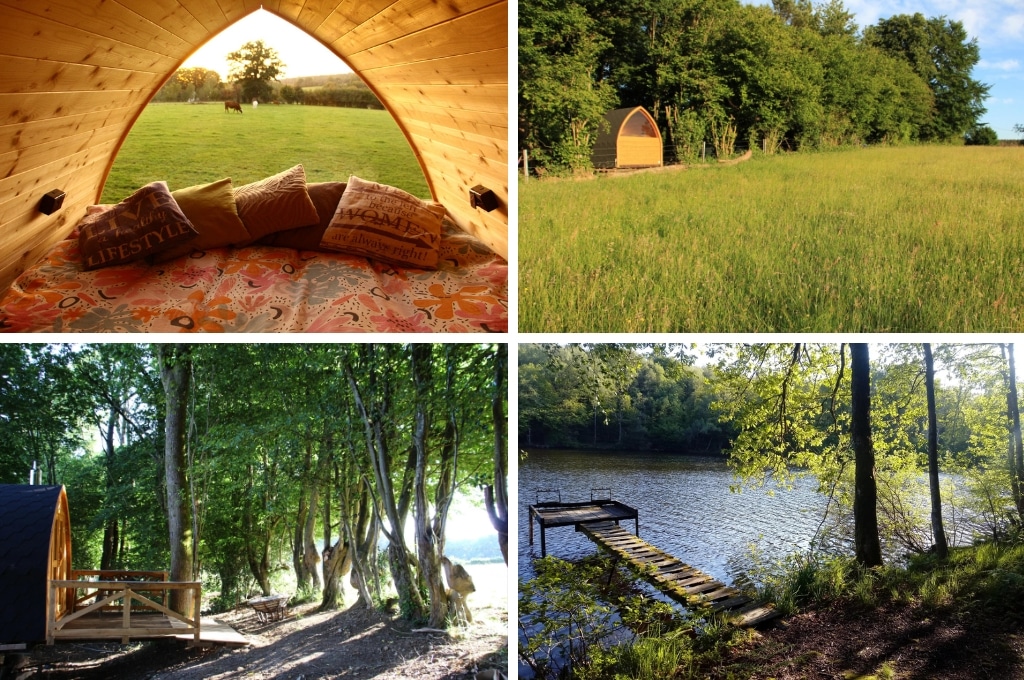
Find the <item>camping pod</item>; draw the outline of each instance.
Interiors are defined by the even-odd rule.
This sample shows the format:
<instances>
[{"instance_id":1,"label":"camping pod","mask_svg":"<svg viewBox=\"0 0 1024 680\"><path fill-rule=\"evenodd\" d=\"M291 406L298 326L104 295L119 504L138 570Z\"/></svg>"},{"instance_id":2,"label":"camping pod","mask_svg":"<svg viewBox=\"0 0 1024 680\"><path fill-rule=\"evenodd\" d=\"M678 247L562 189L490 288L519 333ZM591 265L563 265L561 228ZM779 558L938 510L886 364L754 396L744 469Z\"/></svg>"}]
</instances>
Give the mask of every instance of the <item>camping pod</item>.
<instances>
[{"instance_id":1,"label":"camping pod","mask_svg":"<svg viewBox=\"0 0 1024 680\"><path fill-rule=\"evenodd\" d=\"M429 1L415 0L5 0L0 2L0 291L70 233L89 205L99 201L106 178L128 133L148 102L191 54L218 33L261 7L301 28L345 61L368 85L398 123L421 166L433 199L443 204L459 226L483 240L507 260L508 186L508 0ZM479 186L494 192L498 206L489 210L472 201L471 190Z\"/></svg>"},{"instance_id":2,"label":"camping pod","mask_svg":"<svg viewBox=\"0 0 1024 680\"><path fill-rule=\"evenodd\" d=\"M57 620L62 617L69 607L68 590L56 590L57 602L50 602L50 581L71 579L71 534L66 492L63 486L0 485L0 650L46 641L47 611L53 606Z\"/></svg>"},{"instance_id":3,"label":"camping pod","mask_svg":"<svg viewBox=\"0 0 1024 680\"><path fill-rule=\"evenodd\" d=\"M592 151L592 161L595 168L636 168L661 166L663 162L663 150L662 139L655 120L644 107L634 107L613 110L604 115L604 119L607 124L599 132Z\"/></svg>"}]
</instances>

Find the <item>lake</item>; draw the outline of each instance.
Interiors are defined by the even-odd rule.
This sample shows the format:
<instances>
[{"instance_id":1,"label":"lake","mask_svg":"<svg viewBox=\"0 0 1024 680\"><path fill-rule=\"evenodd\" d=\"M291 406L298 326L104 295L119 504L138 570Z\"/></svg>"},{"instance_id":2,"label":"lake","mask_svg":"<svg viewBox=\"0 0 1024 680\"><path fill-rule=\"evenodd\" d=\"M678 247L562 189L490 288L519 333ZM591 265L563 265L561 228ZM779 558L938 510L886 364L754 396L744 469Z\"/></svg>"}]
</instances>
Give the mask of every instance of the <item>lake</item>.
<instances>
[{"instance_id":1,"label":"lake","mask_svg":"<svg viewBox=\"0 0 1024 680\"><path fill-rule=\"evenodd\" d=\"M751 565L751 546L756 546L763 559L773 560L808 547L820 523L826 499L817 493L814 479L798 479L791 491L774 487L731 493L729 485L737 483L723 458L644 453L532 450L519 466L519 578L533 578L532 558L540 557L539 527L535 527L535 545L528 545L529 506L539 500L589 501L592 489L610 489L612 498L639 509L639 535L651 544L729 584L747 584L746 573ZM547 530L547 554L572 560L597 552L596 545L569 526ZM545 489L558 489L561 495L541 492ZM634 531L632 520L623 524L630 531ZM607 497L607 492L594 497Z\"/></svg>"}]
</instances>

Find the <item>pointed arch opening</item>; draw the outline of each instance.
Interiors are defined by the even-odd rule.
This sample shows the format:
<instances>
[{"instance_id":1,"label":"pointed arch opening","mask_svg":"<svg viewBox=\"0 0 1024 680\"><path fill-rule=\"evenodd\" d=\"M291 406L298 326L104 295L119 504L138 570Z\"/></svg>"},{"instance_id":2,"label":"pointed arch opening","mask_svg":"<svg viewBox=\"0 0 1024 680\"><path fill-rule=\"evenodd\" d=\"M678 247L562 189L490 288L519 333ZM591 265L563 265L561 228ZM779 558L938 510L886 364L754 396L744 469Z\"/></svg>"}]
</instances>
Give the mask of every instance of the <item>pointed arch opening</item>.
<instances>
[{"instance_id":1,"label":"pointed arch opening","mask_svg":"<svg viewBox=\"0 0 1024 680\"><path fill-rule=\"evenodd\" d=\"M433 198L444 204L459 225L508 257L508 0L471 0L449 3L418 0L120 0L114 3L103 0L40 0L28 4L4 0L0 2L0 109L0 289L68 234L87 205L96 201L123 140L152 97L193 51L215 35L261 7L302 29L345 61L370 86L394 118L418 158ZM470 204L470 189L479 185L494 191L499 207L489 212ZM48 215L37 210L42 196L56 187L67 193L62 210Z\"/></svg>"}]
</instances>

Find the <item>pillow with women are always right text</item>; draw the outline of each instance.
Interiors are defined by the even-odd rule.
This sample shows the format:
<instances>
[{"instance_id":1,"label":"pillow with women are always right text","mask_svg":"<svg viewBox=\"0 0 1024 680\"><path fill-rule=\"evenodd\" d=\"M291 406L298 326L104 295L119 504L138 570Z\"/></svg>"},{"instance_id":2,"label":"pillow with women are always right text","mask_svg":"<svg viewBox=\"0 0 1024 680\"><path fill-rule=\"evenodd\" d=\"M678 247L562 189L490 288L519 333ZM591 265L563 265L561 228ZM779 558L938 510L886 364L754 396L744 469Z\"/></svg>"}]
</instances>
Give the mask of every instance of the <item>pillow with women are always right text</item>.
<instances>
[{"instance_id":1,"label":"pillow with women are always right text","mask_svg":"<svg viewBox=\"0 0 1024 680\"><path fill-rule=\"evenodd\" d=\"M353 175L349 179L331 223L323 235L319 248L351 253L394 264L424 269L434 269L437 265L441 236L441 223L446 211L442 205L422 200L398 188L364 180Z\"/></svg>"}]
</instances>

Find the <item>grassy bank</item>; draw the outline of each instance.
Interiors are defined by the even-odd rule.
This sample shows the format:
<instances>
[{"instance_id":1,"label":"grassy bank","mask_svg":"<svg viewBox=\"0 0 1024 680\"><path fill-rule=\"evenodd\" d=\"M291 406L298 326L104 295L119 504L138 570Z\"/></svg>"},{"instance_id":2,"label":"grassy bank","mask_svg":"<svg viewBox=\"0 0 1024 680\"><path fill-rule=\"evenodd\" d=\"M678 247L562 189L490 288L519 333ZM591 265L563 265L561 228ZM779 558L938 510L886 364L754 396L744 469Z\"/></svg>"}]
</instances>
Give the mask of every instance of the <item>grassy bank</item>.
<instances>
[{"instance_id":1,"label":"grassy bank","mask_svg":"<svg viewBox=\"0 0 1024 680\"><path fill-rule=\"evenodd\" d=\"M155 180L166 180L172 190L231 176L236 187L271 175L300 163L305 167L308 181L346 181L350 175L397 186L423 198L430 198L426 182L412 149L387 111L323 107L280 105L243 106L244 113L225 112L222 104L152 104L144 110L119 152L104 189L103 202L117 202L141 186Z\"/></svg>"},{"instance_id":2,"label":"grassy bank","mask_svg":"<svg viewBox=\"0 0 1024 680\"><path fill-rule=\"evenodd\" d=\"M607 564L586 562L575 567L541 564L537 581L520 585L520 617L542 614L549 621L568 611L578 621L582 611L608 629L608 615L614 607L637 636L619 645L590 639L587 651L578 646L584 637L576 627L574 658L579 661L572 677L621 680L657 677L666 679L731 678L785 679L836 678L965 679L1024 677L1024 558L1024 543L990 544L954 550L946 562L928 555L915 557L906 568L891 566L874 570L861 570L849 559L795 559L775 572L764 595L786 611L786 619L761 632L739 631L699 616L665 619L663 607L649 604L646 613L614 586ZM532 648L520 640L520 654L549 649L535 640ZM545 607L523 602L523 592L534 598L545 596ZM557 670L542 664L542 676L555 677Z\"/></svg>"},{"instance_id":3,"label":"grassy bank","mask_svg":"<svg viewBox=\"0 0 1024 680\"><path fill-rule=\"evenodd\" d=\"M994 332L1024 330L1024 288L1016 282L1024 266L1024 205L1019 196L1024 180L1024 148L914 147L861 149L830 153L760 157L736 166L638 174L582 181L560 180L519 184L520 330L525 332L936 331Z\"/></svg>"}]
</instances>

